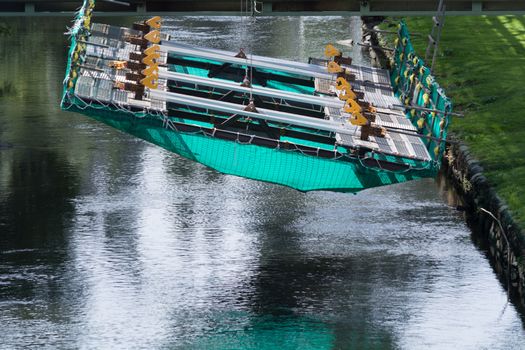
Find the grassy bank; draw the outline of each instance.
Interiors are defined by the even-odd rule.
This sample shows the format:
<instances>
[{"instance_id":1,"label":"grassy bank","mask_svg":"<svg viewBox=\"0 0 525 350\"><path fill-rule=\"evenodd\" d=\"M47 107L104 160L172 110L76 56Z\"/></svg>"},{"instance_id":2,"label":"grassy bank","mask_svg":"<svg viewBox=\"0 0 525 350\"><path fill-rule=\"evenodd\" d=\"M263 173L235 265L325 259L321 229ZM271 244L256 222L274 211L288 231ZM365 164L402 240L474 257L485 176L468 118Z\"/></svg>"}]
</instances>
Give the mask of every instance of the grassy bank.
<instances>
[{"instance_id":1,"label":"grassy bank","mask_svg":"<svg viewBox=\"0 0 525 350\"><path fill-rule=\"evenodd\" d=\"M525 17L501 16L497 17L448 17L446 20L436 66L434 70L440 84L452 99L456 111L464 111L465 119L454 119L450 129L470 147L473 154L482 164L485 170L485 174L500 196L506 200L514 217L521 226L525 228ZM420 36L413 36L412 41L418 53L423 57L427 44L426 37L430 32L432 23L430 17L406 19L410 32L424 34Z\"/></svg>"}]
</instances>

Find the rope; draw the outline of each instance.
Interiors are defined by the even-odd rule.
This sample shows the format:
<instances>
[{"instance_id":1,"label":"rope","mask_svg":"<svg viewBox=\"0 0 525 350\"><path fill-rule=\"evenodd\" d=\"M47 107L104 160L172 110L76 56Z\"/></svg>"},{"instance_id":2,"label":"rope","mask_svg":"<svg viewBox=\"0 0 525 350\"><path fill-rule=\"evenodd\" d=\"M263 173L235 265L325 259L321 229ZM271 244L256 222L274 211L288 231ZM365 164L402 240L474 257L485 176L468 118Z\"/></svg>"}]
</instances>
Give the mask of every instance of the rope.
<instances>
[{"instance_id":1,"label":"rope","mask_svg":"<svg viewBox=\"0 0 525 350\"><path fill-rule=\"evenodd\" d=\"M253 48L251 44L251 35L248 39L250 43L247 43L246 38L246 33L248 25L252 24L248 16L251 16L254 20L254 3L250 0L240 0L240 5L241 11L240 15L241 19L241 49L246 48L249 53L250 57L246 56L245 80L249 80L249 100L252 101L253 99Z\"/></svg>"}]
</instances>

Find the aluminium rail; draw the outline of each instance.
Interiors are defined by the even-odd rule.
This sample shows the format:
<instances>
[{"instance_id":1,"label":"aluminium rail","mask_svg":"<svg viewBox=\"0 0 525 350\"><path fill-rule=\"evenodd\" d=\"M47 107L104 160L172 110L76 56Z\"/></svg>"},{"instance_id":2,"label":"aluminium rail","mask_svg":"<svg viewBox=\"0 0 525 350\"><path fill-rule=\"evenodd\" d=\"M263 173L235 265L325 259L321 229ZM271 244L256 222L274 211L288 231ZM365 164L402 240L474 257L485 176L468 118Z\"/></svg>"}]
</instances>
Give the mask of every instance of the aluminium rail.
<instances>
[{"instance_id":1,"label":"aluminium rail","mask_svg":"<svg viewBox=\"0 0 525 350\"><path fill-rule=\"evenodd\" d=\"M357 127L347 123L335 122L330 120L320 119L289 113L265 109L261 108L257 108L258 113L244 110L247 106L226 102L191 96L183 94L156 90L150 90L149 95L150 99L162 100L167 102L171 102L183 105L188 105L211 110L219 111L227 113L241 115L257 119L267 120L272 122L289 124L313 129L337 133L350 134L355 134Z\"/></svg>"},{"instance_id":2,"label":"aluminium rail","mask_svg":"<svg viewBox=\"0 0 525 350\"><path fill-rule=\"evenodd\" d=\"M291 67L304 69L315 72L326 73L326 68L318 65L302 62L300 62L283 59L257 55L245 52L247 59L259 62L263 62L286 65ZM206 47L199 46L195 46L173 41L161 41L162 45L176 48L191 49L202 51L233 57L238 54L236 52Z\"/></svg>"},{"instance_id":3,"label":"aluminium rail","mask_svg":"<svg viewBox=\"0 0 525 350\"><path fill-rule=\"evenodd\" d=\"M192 49L166 45L163 42L159 49L163 52L172 53L205 59L215 60L221 62L235 64L243 66L247 66L285 72L299 76L314 78L318 78L331 80L335 78L336 74L326 72L307 70L307 69L292 67L285 65L258 60L254 59L233 57L228 55L206 51Z\"/></svg>"},{"instance_id":4,"label":"aluminium rail","mask_svg":"<svg viewBox=\"0 0 525 350\"><path fill-rule=\"evenodd\" d=\"M192 76L192 75L167 71L165 68L161 68L159 72L159 78L198 85L216 88L245 93L252 93L256 95L275 98L281 100L285 100L310 104L324 107L343 108L345 103L337 98L316 96L284 91L276 89L260 87L244 87L238 84L209 78Z\"/></svg>"}]
</instances>

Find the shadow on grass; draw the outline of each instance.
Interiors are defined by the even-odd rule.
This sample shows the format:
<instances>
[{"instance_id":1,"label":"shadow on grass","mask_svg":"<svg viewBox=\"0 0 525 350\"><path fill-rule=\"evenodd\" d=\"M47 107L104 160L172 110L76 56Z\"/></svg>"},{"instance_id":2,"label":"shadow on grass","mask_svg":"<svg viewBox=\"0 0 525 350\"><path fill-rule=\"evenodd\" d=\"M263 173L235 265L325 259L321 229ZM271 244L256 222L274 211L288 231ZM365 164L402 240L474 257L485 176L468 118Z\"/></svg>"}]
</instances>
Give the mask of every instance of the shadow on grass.
<instances>
[{"instance_id":1,"label":"shadow on grass","mask_svg":"<svg viewBox=\"0 0 525 350\"><path fill-rule=\"evenodd\" d=\"M500 34L507 43L515 50L516 54L520 56L525 55L524 41L520 40L517 36L525 33L525 31L522 33L512 33L509 28L504 25L500 17L492 17L488 16L486 19L488 23L490 23L494 31ZM506 21L510 21L516 19L515 18L504 17ZM523 19L521 19L520 23L523 23Z\"/></svg>"}]
</instances>

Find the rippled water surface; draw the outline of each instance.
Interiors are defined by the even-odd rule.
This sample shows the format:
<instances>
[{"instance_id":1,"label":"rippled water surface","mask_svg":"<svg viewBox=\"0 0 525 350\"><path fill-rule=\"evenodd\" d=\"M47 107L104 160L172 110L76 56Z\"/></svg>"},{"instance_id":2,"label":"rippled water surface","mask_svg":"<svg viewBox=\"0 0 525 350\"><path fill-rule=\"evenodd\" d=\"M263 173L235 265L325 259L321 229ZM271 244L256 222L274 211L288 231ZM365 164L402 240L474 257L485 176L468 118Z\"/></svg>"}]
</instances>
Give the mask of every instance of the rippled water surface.
<instances>
[{"instance_id":1,"label":"rippled water surface","mask_svg":"<svg viewBox=\"0 0 525 350\"><path fill-rule=\"evenodd\" d=\"M69 22L63 18L0 20L12 27L11 36L0 37L0 348L177 349L525 349L525 333L522 319L512 304L506 304L506 295L482 251L474 245L460 215L444 203L434 181L428 180L365 191L356 195L320 192L303 194L286 188L223 175L79 115L58 110L67 48L63 33ZM239 18L176 18L165 23L176 40L235 51L242 45L259 54L304 60L309 56L321 56L324 43L353 37L359 42L359 20L346 18L262 18L241 36ZM129 25L134 19L104 19ZM353 53L356 61L363 62L359 52Z\"/></svg>"}]
</instances>

